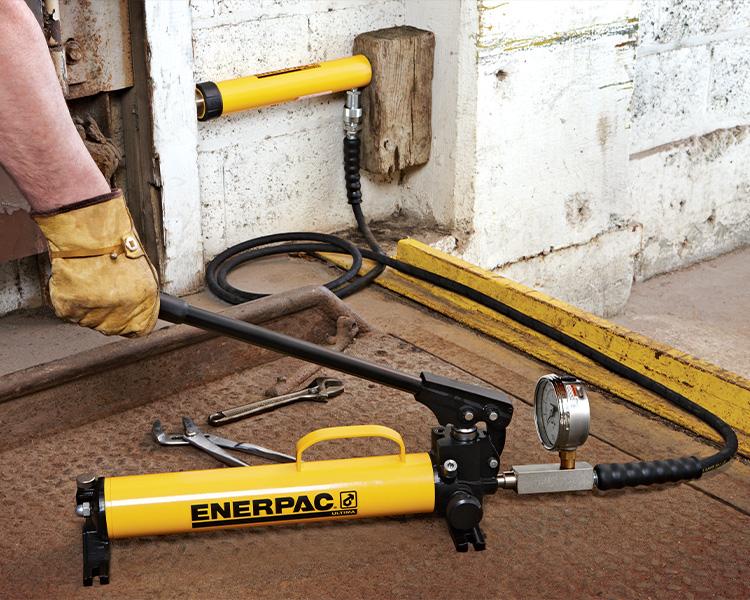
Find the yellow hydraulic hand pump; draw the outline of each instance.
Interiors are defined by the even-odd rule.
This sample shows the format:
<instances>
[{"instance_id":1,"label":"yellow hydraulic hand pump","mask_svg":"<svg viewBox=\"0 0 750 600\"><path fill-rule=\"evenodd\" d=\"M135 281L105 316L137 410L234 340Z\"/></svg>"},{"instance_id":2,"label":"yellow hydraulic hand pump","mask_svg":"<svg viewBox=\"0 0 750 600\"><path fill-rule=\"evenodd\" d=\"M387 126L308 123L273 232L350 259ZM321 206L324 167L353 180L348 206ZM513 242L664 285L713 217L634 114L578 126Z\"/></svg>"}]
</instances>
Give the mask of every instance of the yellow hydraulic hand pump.
<instances>
[{"instance_id":1,"label":"yellow hydraulic hand pump","mask_svg":"<svg viewBox=\"0 0 750 600\"><path fill-rule=\"evenodd\" d=\"M204 121L229 113L281 103L298 99L343 91L368 85L372 76L370 62L362 54L335 60L290 68L234 79L217 82L210 81L196 84L196 104L198 120Z\"/></svg>"},{"instance_id":2,"label":"yellow hydraulic hand pump","mask_svg":"<svg viewBox=\"0 0 750 600\"><path fill-rule=\"evenodd\" d=\"M115 477L79 476L76 513L86 518L83 528L83 585L91 585L97 576L102 584L109 583L110 539L277 524L438 512L445 515L457 549L465 551L471 542L477 549L484 549L484 539L478 525L482 516L481 497L498 489L497 479L468 481L457 478L460 463L467 469L467 477L477 477L478 460L491 448L487 434L476 430L455 430L450 426L433 428L431 453L407 454L403 440L395 430L380 425L358 425L326 428L311 432L297 442L295 463ZM379 436L398 444L399 454L302 462L302 453L316 443L328 440ZM512 409L508 402L501 421L509 422ZM438 386L444 381L433 376Z\"/></svg>"}]
</instances>

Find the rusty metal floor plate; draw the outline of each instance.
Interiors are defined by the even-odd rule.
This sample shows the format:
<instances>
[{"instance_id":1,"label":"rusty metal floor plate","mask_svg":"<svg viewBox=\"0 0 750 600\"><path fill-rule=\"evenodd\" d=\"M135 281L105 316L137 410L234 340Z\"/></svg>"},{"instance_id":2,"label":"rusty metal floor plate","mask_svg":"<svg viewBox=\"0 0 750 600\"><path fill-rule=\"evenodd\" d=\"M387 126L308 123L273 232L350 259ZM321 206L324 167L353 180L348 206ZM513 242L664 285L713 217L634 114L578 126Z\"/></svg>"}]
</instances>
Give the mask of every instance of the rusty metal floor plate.
<instances>
[{"instance_id":1,"label":"rusty metal floor plate","mask_svg":"<svg viewBox=\"0 0 750 600\"><path fill-rule=\"evenodd\" d=\"M217 407L238 404L261 395L279 374L291 372L299 364L285 358L140 406L0 452L2 518L0 596L5 598L106 596L110 597L385 598L470 597L493 598L750 598L750 517L731 503L687 484L614 492L521 497L505 490L486 498L483 524L489 548L484 552L455 553L443 520L430 516L255 528L200 534L113 541L112 584L85 590L81 587L80 520L73 514L74 476L87 470L104 476L224 466L189 448L162 448L150 439L151 421L160 417L168 428L178 428L180 415L192 415L199 423ZM432 414L407 395L343 375L347 392L325 404L300 405L224 427L221 434L290 452L296 439L315 428L343 424L380 423L401 431L409 451L427 450ZM385 333L372 332L358 338L348 352L415 373L423 369L477 383L477 378L436 356L429 343L414 344ZM551 461L551 457L538 446L529 405L517 400L502 465ZM369 439L330 443L311 451L311 459L392 451L390 447ZM592 463L629 460L633 457L600 437L590 438L579 457ZM654 422L633 412L643 430Z\"/></svg>"}]
</instances>

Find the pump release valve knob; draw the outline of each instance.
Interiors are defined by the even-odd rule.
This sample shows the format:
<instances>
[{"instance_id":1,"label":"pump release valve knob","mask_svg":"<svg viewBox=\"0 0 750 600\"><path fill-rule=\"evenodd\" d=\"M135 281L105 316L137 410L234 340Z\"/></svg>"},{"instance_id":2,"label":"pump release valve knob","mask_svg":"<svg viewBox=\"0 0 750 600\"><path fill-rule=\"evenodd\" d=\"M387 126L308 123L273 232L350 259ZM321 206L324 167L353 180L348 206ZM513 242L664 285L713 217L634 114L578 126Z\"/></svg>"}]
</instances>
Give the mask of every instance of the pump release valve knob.
<instances>
[{"instance_id":1,"label":"pump release valve knob","mask_svg":"<svg viewBox=\"0 0 750 600\"><path fill-rule=\"evenodd\" d=\"M476 551L484 550L486 546L484 535L479 525L483 514L482 506L480 500L468 492L458 491L452 495L447 504L445 515L456 550L460 552L467 552L471 544Z\"/></svg>"},{"instance_id":2,"label":"pump release valve knob","mask_svg":"<svg viewBox=\"0 0 750 600\"><path fill-rule=\"evenodd\" d=\"M452 527L461 530L468 530L473 528L479 524L482 518L483 512L482 506L479 500L474 496L464 492L457 492L450 499L446 507L446 516L449 523Z\"/></svg>"}]
</instances>

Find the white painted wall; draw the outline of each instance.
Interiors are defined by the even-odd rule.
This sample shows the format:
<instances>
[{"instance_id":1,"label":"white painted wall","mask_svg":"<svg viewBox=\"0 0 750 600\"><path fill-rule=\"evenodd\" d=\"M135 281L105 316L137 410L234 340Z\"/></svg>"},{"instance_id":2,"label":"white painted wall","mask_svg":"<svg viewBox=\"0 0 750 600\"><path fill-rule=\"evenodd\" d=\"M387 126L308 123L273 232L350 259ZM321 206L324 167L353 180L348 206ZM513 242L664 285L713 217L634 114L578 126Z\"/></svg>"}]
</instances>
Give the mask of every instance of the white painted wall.
<instances>
[{"instance_id":1,"label":"white painted wall","mask_svg":"<svg viewBox=\"0 0 750 600\"><path fill-rule=\"evenodd\" d=\"M642 240L637 257L635 277L642 279L714 256L750 242L750 86L750 2L743 0L702 2L698 1L652 0L643 4L640 20L640 38L636 64L634 93L631 105L632 121L629 171L630 193L643 225Z\"/></svg>"},{"instance_id":2,"label":"white painted wall","mask_svg":"<svg viewBox=\"0 0 750 600\"><path fill-rule=\"evenodd\" d=\"M266 1L192 0L195 79L219 79L346 55L354 36L361 31L406 23L435 31L437 40L433 108L433 153L429 164L406 175L399 183L365 180L366 212L372 220L398 213L453 229L455 254L600 314L615 314L627 300L632 282L723 252L749 241L748 185L741 170L748 158L745 125L750 109L745 44L747 3L707 3L672 0L591 1L391 0ZM198 126L204 259L208 259L229 245L260 234L291 230L333 230L353 225L342 191L340 157L340 96L247 112Z\"/></svg>"},{"instance_id":3,"label":"white painted wall","mask_svg":"<svg viewBox=\"0 0 750 600\"><path fill-rule=\"evenodd\" d=\"M203 251L201 245L201 213L199 179L197 167L197 130L195 114L195 84L192 71L191 12L188 2L164 2L156 0L146 0L145 13L152 86L153 138L162 187L162 213L164 244L164 257L161 282L163 290L172 293L191 291L202 285L203 269Z\"/></svg>"},{"instance_id":4,"label":"white painted wall","mask_svg":"<svg viewBox=\"0 0 750 600\"><path fill-rule=\"evenodd\" d=\"M627 190L629 103L631 94L638 2L538 2L479 2L476 47L476 160L472 175L472 197L463 217L471 233L463 238L462 254L465 259L602 314L624 303L629 294L640 231Z\"/></svg>"},{"instance_id":5,"label":"white painted wall","mask_svg":"<svg viewBox=\"0 0 750 600\"><path fill-rule=\"evenodd\" d=\"M631 283L750 243L750 187L745 167L750 163L750 140L746 134L750 112L750 3L650 0L623 2L477 1L474 83L466 94L473 107L460 114L466 128L476 132L472 153L455 199L458 251L464 258L600 314L616 314L629 297Z\"/></svg>"},{"instance_id":6,"label":"white painted wall","mask_svg":"<svg viewBox=\"0 0 750 600\"><path fill-rule=\"evenodd\" d=\"M188 292L200 286L203 264L227 246L257 235L294 230L333 231L354 225L344 194L341 161L341 94L231 115L208 123L195 124L192 93L194 81L227 78L347 55L357 32L407 23L436 32L432 155L429 163L392 182L364 176L365 209L370 219L395 219L452 229L455 239L446 245L464 258L601 314L616 313L627 299L632 282L750 243L750 180L744 167L750 163L750 3L746 1L649 0L591 1L509 0L145 0L154 102L154 135L161 174L167 260L164 281L169 292ZM33 304L39 292L31 264L0 268L6 294L0 295L0 312Z\"/></svg>"}]
</instances>

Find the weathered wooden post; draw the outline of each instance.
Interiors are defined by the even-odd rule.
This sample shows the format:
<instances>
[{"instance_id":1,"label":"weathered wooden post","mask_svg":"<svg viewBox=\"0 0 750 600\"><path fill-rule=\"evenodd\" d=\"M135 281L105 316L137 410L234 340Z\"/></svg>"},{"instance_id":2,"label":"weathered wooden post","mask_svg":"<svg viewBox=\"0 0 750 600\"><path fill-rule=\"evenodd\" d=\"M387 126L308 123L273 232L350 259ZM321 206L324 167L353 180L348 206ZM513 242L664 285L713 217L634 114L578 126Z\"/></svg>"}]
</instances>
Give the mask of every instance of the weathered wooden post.
<instances>
[{"instance_id":1,"label":"weathered wooden post","mask_svg":"<svg viewBox=\"0 0 750 600\"><path fill-rule=\"evenodd\" d=\"M362 104L364 111L361 164L364 169L372 173L390 175L409 167L425 164L429 160L431 144L431 124L432 84L435 38L432 32L408 26L400 26L360 34L355 39L353 49L355 54L363 54L368 58L372 66L373 75L371 84L362 90Z\"/></svg>"}]
</instances>

